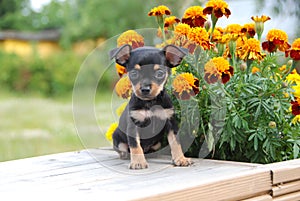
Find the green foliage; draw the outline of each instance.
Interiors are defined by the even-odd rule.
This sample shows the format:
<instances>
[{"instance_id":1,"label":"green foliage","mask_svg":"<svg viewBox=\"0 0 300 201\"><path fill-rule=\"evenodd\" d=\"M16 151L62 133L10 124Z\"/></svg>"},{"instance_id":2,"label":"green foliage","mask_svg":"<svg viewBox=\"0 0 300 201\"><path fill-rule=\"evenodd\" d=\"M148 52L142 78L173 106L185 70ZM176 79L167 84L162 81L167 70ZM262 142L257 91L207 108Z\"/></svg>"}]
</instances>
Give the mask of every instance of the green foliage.
<instances>
[{"instance_id":1,"label":"green foliage","mask_svg":"<svg viewBox=\"0 0 300 201\"><path fill-rule=\"evenodd\" d=\"M69 51L62 51L47 58L43 59L37 56L33 58L29 59L23 58L16 55L0 52L0 69L1 73L0 78L0 84L5 88L12 91L23 92L28 92L39 93L46 96L61 95L65 93L70 93L73 88L74 82L80 66L84 58L76 55Z\"/></svg>"},{"instance_id":2,"label":"green foliage","mask_svg":"<svg viewBox=\"0 0 300 201\"><path fill-rule=\"evenodd\" d=\"M217 159L230 160L259 163L269 163L297 158L299 157L300 139L300 129L299 124L291 124L293 116L289 110L290 106L290 102L293 97L292 92L291 83L285 84L280 75L279 67L281 67L276 60L278 54L268 55L263 62L254 64L260 68L261 72L254 73L248 72L243 69L236 68L234 73L229 82L224 85L220 83L212 84L207 84L203 79L203 75L204 64L208 61L209 55L201 52L196 67L195 63L195 56L188 56L181 66L176 69L177 73L184 72L190 72L200 79L200 86L202 89L199 94L193 99L198 102L199 114L199 127L193 143L186 154L195 157L199 155L200 147L204 146L208 151L212 151L208 157ZM174 103L177 108L181 109L178 104L174 96ZM185 120L195 123L195 120L189 118ZM189 116L193 116L193 111L189 111ZM179 113L177 118L181 119Z\"/></svg>"}]
</instances>

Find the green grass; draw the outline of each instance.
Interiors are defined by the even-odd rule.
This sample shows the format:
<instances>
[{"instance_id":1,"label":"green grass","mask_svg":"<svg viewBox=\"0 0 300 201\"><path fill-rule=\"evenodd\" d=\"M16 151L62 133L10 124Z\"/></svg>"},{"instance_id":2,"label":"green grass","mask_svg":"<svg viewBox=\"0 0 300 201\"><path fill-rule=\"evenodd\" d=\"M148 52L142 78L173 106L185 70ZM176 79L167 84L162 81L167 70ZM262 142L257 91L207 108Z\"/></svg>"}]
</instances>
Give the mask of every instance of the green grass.
<instances>
[{"instance_id":1,"label":"green grass","mask_svg":"<svg viewBox=\"0 0 300 201\"><path fill-rule=\"evenodd\" d=\"M105 94L98 97L95 106L95 112L97 119L97 126L92 122L88 122L84 121L81 127L88 128L78 135L73 118L71 95L64 98L57 98L53 99L36 96L20 95L5 93L0 93L0 161L5 161L54 153L79 150L87 148L106 146L110 146L110 144L104 137L104 133L110 124L114 119L111 110L111 98L110 94Z\"/></svg>"}]
</instances>

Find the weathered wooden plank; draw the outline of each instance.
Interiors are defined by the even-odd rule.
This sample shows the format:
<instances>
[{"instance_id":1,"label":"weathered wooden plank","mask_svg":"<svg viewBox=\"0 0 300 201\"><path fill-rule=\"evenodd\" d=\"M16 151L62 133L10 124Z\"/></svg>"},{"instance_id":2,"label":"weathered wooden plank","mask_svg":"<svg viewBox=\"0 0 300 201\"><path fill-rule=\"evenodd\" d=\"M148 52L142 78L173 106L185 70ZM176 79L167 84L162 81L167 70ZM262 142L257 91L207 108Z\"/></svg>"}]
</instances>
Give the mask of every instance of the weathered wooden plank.
<instances>
[{"instance_id":1,"label":"weathered wooden plank","mask_svg":"<svg viewBox=\"0 0 300 201\"><path fill-rule=\"evenodd\" d=\"M300 199L300 192L293 192L295 193L287 194L282 196L276 197L272 200L274 201L299 201Z\"/></svg>"},{"instance_id":2,"label":"weathered wooden plank","mask_svg":"<svg viewBox=\"0 0 300 201\"><path fill-rule=\"evenodd\" d=\"M272 191L272 193L273 197L282 196L280 195L288 194L293 192L300 191L300 180L298 181L296 181L287 183L279 184L275 186L273 186Z\"/></svg>"},{"instance_id":3,"label":"weathered wooden plank","mask_svg":"<svg viewBox=\"0 0 300 201\"><path fill-rule=\"evenodd\" d=\"M272 171L273 184L275 185L276 184L293 181L298 180L300 180L300 159L297 159L293 160L266 165L264 166Z\"/></svg>"},{"instance_id":4,"label":"weathered wooden plank","mask_svg":"<svg viewBox=\"0 0 300 201\"><path fill-rule=\"evenodd\" d=\"M1 163L0 164L0 194L7 193L12 193L15 195L20 195L25 192L26 196L46 191L45 195L62 193L77 198L81 196L86 196L90 198L109 198L109 200L129 200L155 197L160 199L172 194L171 198L194 198L198 200L202 193L206 197L210 195L213 200L223 199L225 194L227 199L244 198L249 197L266 192L271 190L270 172L255 164L240 163L198 159L194 159L196 164L191 167L173 167L169 156L148 159L150 168L137 171L128 169L129 160L120 160L115 152L110 149L94 149L77 152L57 154L40 157Z\"/></svg>"},{"instance_id":5,"label":"weathered wooden plank","mask_svg":"<svg viewBox=\"0 0 300 201\"><path fill-rule=\"evenodd\" d=\"M246 199L242 200L243 201L272 201L273 200L271 195L267 194L265 195L263 195L259 196Z\"/></svg>"}]
</instances>

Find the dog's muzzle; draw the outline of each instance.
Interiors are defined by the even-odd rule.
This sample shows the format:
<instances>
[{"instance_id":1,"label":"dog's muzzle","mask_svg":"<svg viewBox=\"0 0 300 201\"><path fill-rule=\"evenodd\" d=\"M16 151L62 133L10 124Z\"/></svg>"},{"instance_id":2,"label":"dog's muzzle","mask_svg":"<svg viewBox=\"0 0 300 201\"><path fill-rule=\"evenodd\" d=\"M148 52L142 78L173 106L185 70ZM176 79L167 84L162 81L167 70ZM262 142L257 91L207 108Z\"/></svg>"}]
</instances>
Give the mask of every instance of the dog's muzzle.
<instances>
[{"instance_id":1,"label":"dog's muzzle","mask_svg":"<svg viewBox=\"0 0 300 201\"><path fill-rule=\"evenodd\" d=\"M150 94L151 90L151 86L149 85L145 85L147 86L143 86L140 88L142 95L146 96Z\"/></svg>"}]
</instances>

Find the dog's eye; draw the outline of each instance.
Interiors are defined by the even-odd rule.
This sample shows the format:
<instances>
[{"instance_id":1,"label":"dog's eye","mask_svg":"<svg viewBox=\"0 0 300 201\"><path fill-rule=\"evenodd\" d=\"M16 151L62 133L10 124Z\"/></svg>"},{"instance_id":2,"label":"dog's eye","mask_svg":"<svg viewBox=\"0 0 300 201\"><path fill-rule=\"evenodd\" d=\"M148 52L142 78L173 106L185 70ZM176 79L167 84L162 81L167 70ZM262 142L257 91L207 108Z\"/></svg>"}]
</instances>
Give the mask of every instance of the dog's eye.
<instances>
[{"instance_id":1,"label":"dog's eye","mask_svg":"<svg viewBox=\"0 0 300 201\"><path fill-rule=\"evenodd\" d=\"M130 72L129 75L130 79L138 79L139 75L139 72L135 70L134 70Z\"/></svg>"},{"instance_id":2,"label":"dog's eye","mask_svg":"<svg viewBox=\"0 0 300 201\"><path fill-rule=\"evenodd\" d=\"M165 77L165 72L162 70L158 70L155 72L155 76L157 79L161 79Z\"/></svg>"}]
</instances>

